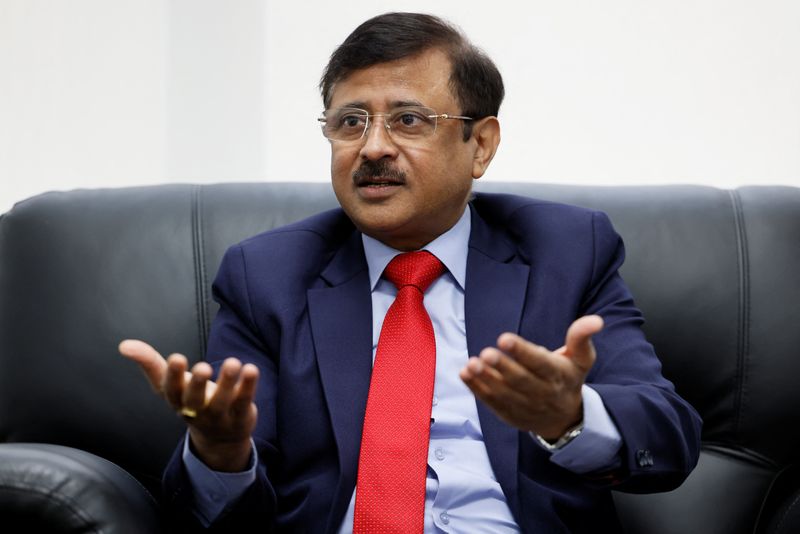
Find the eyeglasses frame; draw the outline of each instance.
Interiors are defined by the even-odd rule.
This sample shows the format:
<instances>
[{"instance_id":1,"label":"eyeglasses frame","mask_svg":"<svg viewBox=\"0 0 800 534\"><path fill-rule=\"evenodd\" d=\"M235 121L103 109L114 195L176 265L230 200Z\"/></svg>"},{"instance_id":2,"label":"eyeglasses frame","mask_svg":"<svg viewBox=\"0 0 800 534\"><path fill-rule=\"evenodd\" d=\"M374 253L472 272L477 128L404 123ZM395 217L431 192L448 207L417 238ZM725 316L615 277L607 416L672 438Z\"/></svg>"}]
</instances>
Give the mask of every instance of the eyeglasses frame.
<instances>
[{"instance_id":1,"label":"eyeglasses frame","mask_svg":"<svg viewBox=\"0 0 800 534\"><path fill-rule=\"evenodd\" d=\"M366 119L365 127L361 135L357 138L348 140L344 139L334 139L324 135L324 125L328 119L324 115L316 120L321 124L323 131L323 136L330 141L335 142L354 142L359 141L365 137L371 126L371 119L375 117L390 117L396 112L385 112L369 113L369 111L359 108L354 108L345 107L339 109L350 109L354 111L361 112ZM426 137L431 137L435 134L439 119L450 119L470 121L476 120L474 118L466 116L446 114L448 113L438 114L437 113L425 115L427 118L435 120L433 133ZM384 119L384 127L390 135L391 139L397 139L392 134L390 122ZM414 106L404 106L398 109L400 110L404 108L414 108ZM432 109L421 106L417 108L427 109L433 111Z\"/></svg>"}]
</instances>

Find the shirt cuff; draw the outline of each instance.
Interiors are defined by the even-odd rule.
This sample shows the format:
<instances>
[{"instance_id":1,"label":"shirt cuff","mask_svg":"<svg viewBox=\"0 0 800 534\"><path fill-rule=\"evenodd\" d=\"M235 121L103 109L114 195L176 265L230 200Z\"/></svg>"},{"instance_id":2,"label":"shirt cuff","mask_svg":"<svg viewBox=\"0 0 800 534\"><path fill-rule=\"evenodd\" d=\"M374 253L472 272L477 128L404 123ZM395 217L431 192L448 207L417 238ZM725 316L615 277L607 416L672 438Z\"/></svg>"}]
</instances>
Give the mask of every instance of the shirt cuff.
<instances>
[{"instance_id":1,"label":"shirt cuff","mask_svg":"<svg viewBox=\"0 0 800 534\"><path fill-rule=\"evenodd\" d=\"M257 451L251 438L251 457L247 470L233 473L214 471L207 466L193 453L189 444L190 439L187 432L184 442L182 457L193 491L194 498L192 511L204 527L207 527L222 515L226 508L235 502L249 487L256 479Z\"/></svg>"},{"instance_id":2,"label":"shirt cuff","mask_svg":"<svg viewBox=\"0 0 800 534\"><path fill-rule=\"evenodd\" d=\"M617 428L607 411L599 394L589 386L583 384L582 389L584 427L580 434L571 441L553 453L550 459L556 464L578 474L584 474L592 472L612 469L618 467L620 461L618 454L622 444L622 439Z\"/></svg>"}]
</instances>

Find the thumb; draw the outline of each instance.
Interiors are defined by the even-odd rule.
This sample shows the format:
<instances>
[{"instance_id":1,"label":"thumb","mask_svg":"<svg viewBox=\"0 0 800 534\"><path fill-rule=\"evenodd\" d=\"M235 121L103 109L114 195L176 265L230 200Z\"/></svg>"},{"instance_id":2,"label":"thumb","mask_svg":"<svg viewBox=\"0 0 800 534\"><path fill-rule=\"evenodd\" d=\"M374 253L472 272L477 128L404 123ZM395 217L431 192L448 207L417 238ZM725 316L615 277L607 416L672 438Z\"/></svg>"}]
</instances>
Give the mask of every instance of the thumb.
<instances>
[{"instance_id":1,"label":"thumb","mask_svg":"<svg viewBox=\"0 0 800 534\"><path fill-rule=\"evenodd\" d=\"M146 376L154 390L160 391L166 374L167 364L163 357L150 345L140 340L124 340L119 345L118 350L122 355L138 364Z\"/></svg>"},{"instance_id":2,"label":"thumb","mask_svg":"<svg viewBox=\"0 0 800 534\"><path fill-rule=\"evenodd\" d=\"M594 363L596 355L594 347L590 337L601 331L603 327L603 319L597 315L591 315L582 317L573 322L567 331L564 354L572 359L576 365L588 372Z\"/></svg>"}]
</instances>

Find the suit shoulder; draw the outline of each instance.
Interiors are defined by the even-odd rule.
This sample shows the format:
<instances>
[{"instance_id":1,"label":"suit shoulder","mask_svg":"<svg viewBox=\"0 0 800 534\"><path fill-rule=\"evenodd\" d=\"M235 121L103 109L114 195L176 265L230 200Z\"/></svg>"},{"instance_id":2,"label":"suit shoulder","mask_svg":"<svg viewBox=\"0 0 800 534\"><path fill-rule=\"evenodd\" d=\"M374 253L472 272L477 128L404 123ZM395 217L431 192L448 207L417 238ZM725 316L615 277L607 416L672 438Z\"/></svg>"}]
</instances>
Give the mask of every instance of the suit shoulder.
<instances>
[{"instance_id":1,"label":"suit shoulder","mask_svg":"<svg viewBox=\"0 0 800 534\"><path fill-rule=\"evenodd\" d=\"M276 279L278 284L290 284L295 281L306 283L317 275L330 260L333 255L351 238L356 230L352 223L341 209L333 209L287 225L266 231L246 239L228 248L222 260L219 272L226 272L232 269L242 275L245 271L256 277L262 282Z\"/></svg>"},{"instance_id":2,"label":"suit shoulder","mask_svg":"<svg viewBox=\"0 0 800 534\"><path fill-rule=\"evenodd\" d=\"M234 246L247 251L254 251L266 247L273 249L286 246L295 247L321 245L327 244L332 245L340 242L347 238L355 229L350 220L340 208L335 208L289 224L268 230L245 239Z\"/></svg>"}]
</instances>

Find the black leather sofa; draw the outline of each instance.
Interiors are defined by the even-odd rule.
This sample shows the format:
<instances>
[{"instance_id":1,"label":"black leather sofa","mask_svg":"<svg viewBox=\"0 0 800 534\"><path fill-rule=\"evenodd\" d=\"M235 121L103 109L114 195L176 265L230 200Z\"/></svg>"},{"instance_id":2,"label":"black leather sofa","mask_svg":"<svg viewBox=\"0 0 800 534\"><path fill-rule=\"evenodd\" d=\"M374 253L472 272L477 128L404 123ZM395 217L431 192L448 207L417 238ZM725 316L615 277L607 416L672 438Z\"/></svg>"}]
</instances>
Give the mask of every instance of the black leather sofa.
<instances>
[{"instance_id":1,"label":"black leather sofa","mask_svg":"<svg viewBox=\"0 0 800 534\"><path fill-rule=\"evenodd\" d=\"M200 359L215 308L209 287L225 247L245 237L337 205L328 184L271 183L197 186L181 185L49 193L22 202L0 218L0 530L7 532L158 532L158 476L183 430L182 421L153 396L138 369L115 350L121 338L145 338L164 352L178 351ZM663 362L665 374L704 417L703 450L698 467L683 486L667 494L614 496L628 533L800 533L800 386L800 189L788 187L746 187L730 191L696 186L621 187L581 187L485 182L478 190L511 192L606 210L625 240L629 257L622 271L648 321L645 329Z\"/></svg>"}]
</instances>

